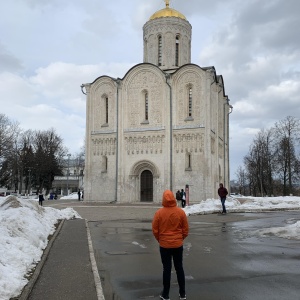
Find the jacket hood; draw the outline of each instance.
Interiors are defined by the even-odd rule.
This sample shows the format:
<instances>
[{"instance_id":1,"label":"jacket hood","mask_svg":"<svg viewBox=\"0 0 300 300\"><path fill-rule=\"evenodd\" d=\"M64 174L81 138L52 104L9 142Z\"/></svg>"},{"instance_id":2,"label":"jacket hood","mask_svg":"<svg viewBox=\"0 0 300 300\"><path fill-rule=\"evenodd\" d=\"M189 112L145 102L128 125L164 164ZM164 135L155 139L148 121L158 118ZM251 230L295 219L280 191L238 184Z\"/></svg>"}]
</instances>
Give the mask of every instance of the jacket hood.
<instances>
[{"instance_id":1,"label":"jacket hood","mask_svg":"<svg viewBox=\"0 0 300 300\"><path fill-rule=\"evenodd\" d=\"M168 190L164 191L163 195L162 204L165 207L172 207L177 206L176 200L172 191Z\"/></svg>"}]
</instances>

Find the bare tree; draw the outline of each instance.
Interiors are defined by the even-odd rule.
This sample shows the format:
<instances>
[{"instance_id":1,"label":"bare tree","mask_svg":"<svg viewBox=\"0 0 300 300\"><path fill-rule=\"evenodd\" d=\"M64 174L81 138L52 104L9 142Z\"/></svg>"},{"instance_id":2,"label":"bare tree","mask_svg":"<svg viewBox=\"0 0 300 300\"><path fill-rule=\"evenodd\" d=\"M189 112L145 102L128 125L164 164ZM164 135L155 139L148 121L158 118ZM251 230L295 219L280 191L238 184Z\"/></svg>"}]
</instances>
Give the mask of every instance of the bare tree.
<instances>
[{"instance_id":1,"label":"bare tree","mask_svg":"<svg viewBox=\"0 0 300 300\"><path fill-rule=\"evenodd\" d=\"M299 180L300 176L300 163L299 154L297 154L297 149L299 149L300 133L300 120L293 117L289 116L275 124L275 126L268 130L262 130L258 133L250 146L249 152L244 158L244 164L247 176L250 193L255 196L260 195L273 195L275 194L288 195L295 192L295 187ZM239 176L241 176L241 170L239 170Z\"/></svg>"},{"instance_id":2,"label":"bare tree","mask_svg":"<svg viewBox=\"0 0 300 300\"><path fill-rule=\"evenodd\" d=\"M64 146L61 138L56 134L54 129L48 130L35 132L33 145L35 161L33 168L33 178L37 187L37 190L40 191L45 188L47 192L51 189L53 180L55 175L62 175L63 159L67 152Z\"/></svg>"},{"instance_id":3,"label":"bare tree","mask_svg":"<svg viewBox=\"0 0 300 300\"><path fill-rule=\"evenodd\" d=\"M238 190L239 188L239 193L245 195L247 194L248 184L248 179L246 171L240 166L239 166L236 173L237 178Z\"/></svg>"},{"instance_id":4,"label":"bare tree","mask_svg":"<svg viewBox=\"0 0 300 300\"><path fill-rule=\"evenodd\" d=\"M289 116L275 124L276 140L276 162L278 178L282 181L283 188L282 191L283 195L288 195L294 192L293 185L299 178L299 159L296 154L296 147L299 146L300 128L300 121L294 117Z\"/></svg>"},{"instance_id":5,"label":"bare tree","mask_svg":"<svg viewBox=\"0 0 300 300\"><path fill-rule=\"evenodd\" d=\"M8 117L3 114L0 114L0 185L5 186L12 185L16 190L18 185L19 180L18 165L18 154L16 144L17 139L19 134L21 130L17 122L12 122Z\"/></svg>"},{"instance_id":6,"label":"bare tree","mask_svg":"<svg viewBox=\"0 0 300 300\"><path fill-rule=\"evenodd\" d=\"M274 157L273 136L274 132L271 128L270 130L261 130L257 135L250 147L249 154L245 156L244 161L248 176L249 183L249 187L252 193L256 196L258 195L258 191L261 196L273 194L273 184L274 162Z\"/></svg>"}]
</instances>

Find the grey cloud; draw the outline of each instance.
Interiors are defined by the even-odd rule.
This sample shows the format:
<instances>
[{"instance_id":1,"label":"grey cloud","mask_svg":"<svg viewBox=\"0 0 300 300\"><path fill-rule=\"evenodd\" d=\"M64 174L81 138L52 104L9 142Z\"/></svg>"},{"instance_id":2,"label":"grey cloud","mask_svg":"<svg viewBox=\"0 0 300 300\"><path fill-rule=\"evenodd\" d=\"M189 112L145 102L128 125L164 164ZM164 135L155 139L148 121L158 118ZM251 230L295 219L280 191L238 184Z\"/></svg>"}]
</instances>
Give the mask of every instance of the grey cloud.
<instances>
[{"instance_id":1,"label":"grey cloud","mask_svg":"<svg viewBox=\"0 0 300 300\"><path fill-rule=\"evenodd\" d=\"M7 72L18 71L22 69L22 64L20 60L7 51L5 47L0 43L0 72L4 72L7 71Z\"/></svg>"},{"instance_id":2,"label":"grey cloud","mask_svg":"<svg viewBox=\"0 0 300 300\"><path fill-rule=\"evenodd\" d=\"M299 12L300 10L300 2L297 0L281 1L283 0L272 0L263 2L258 0L247 2L246 6L237 14L233 25L238 29L238 33L236 36L236 41L243 42L244 45L248 45L257 50L258 52L261 48L273 52L279 49L282 51L294 51L299 49L300 41L297 37L300 24Z\"/></svg>"}]
</instances>

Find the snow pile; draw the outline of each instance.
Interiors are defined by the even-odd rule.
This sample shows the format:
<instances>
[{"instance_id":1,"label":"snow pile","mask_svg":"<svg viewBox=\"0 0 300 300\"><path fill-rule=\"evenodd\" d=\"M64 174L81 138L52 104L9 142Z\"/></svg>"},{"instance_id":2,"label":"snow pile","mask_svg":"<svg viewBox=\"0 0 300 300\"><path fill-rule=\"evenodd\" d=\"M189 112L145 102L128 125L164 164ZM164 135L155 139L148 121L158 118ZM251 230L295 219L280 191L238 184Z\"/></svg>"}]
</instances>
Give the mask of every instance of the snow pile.
<instances>
[{"instance_id":1,"label":"snow pile","mask_svg":"<svg viewBox=\"0 0 300 300\"><path fill-rule=\"evenodd\" d=\"M0 299L9 299L19 295L28 281L24 276L40 261L42 254L48 243L48 236L54 233L55 227L59 220L63 219L82 218L71 208L67 208L63 210L59 210L52 208L39 206L37 200L28 200L17 198L14 196L9 196L5 198L0 197L0 220L1 218L0 232Z\"/></svg>"},{"instance_id":2,"label":"snow pile","mask_svg":"<svg viewBox=\"0 0 300 300\"><path fill-rule=\"evenodd\" d=\"M300 197L287 196L289 197L244 197L240 198L232 197L228 197L226 201L226 208L228 212L257 212L277 210L296 209L300 209ZM202 201L198 204L193 205L185 207L184 209L187 215L202 214L216 213L221 211L222 209L221 203L219 199L209 199ZM241 199L242 201L238 200Z\"/></svg>"},{"instance_id":3,"label":"snow pile","mask_svg":"<svg viewBox=\"0 0 300 300\"><path fill-rule=\"evenodd\" d=\"M300 197L287 196L289 197L228 197L226 201L226 209L229 213L236 212L260 212L267 211L286 210L291 209L300 210ZM300 240L300 221L292 219L294 220L290 220L286 227L282 227L270 228L258 230L253 232L254 235L267 236L275 236L283 238ZM221 203L219 199L208 199L197 204L185 207L184 210L187 215L208 214L220 212L222 209Z\"/></svg>"},{"instance_id":4,"label":"snow pile","mask_svg":"<svg viewBox=\"0 0 300 300\"><path fill-rule=\"evenodd\" d=\"M293 239L300 240L300 221L294 220L293 219L293 224L288 225L285 227L277 227L264 229L258 230L253 232L253 234L258 234L262 236L275 236L288 239Z\"/></svg>"},{"instance_id":5,"label":"snow pile","mask_svg":"<svg viewBox=\"0 0 300 300\"><path fill-rule=\"evenodd\" d=\"M75 200L73 199L78 200L78 193L71 193L71 194L64 196L61 197L60 200Z\"/></svg>"}]
</instances>

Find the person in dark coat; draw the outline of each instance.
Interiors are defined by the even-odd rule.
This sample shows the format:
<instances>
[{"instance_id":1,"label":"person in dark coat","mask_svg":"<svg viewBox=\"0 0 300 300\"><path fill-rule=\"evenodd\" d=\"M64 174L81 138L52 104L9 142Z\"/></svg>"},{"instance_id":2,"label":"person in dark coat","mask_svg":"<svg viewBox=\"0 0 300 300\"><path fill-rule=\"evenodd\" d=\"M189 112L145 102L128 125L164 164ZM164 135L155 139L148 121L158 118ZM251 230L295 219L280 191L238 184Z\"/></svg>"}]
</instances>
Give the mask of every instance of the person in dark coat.
<instances>
[{"instance_id":1,"label":"person in dark coat","mask_svg":"<svg viewBox=\"0 0 300 300\"><path fill-rule=\"evenodd\" d=\"M176 194L177 206L181 206L179 204L180 201L181 203L181 195L180 190L177 190Z\"/></svg>"},{"instance_id":2,"label":"person in dark coat","mask_svg":"<svg viewBox=\"0 0 300 300\"><path fill-rule=\"evenodd\" d=\"M81 197L81 193L79 188L78 193L78 201L80 201Z\"/></svg>"},{"instance_id":3,"label":"person in dark coat","mask_svg":"<svg viewBox=\"0 0 300 300\"><path fill-rule=\"evenodd\" d=\"M226 197L228 193L227 189L224 187L222 183L219 184L218 194L220 198L222 205L222 214L226 214L226 209L225 205Z\"/></svg>"},{"instance_id":4,"label":"person in dark coat","mask_svg":"<svg viewBox=\"0 0 300 300\"><path fill-rule=\"evenodd\" d=\"M39 205L42 206L43 206L44 197L42 193L39 193L38 200L39 198Z\"/></svg>"},{"instance_id":5,"label":"person in dark coat","mask_svg":"<svg viewBox=\"0 0 300 300\"><path fill-rule=\"evenodd\" d=\"M182 188L181 191L180 195L181 195L182 207L183 209L186 205L186 194L184 190Z\"/></svg>"}]
</instances>

